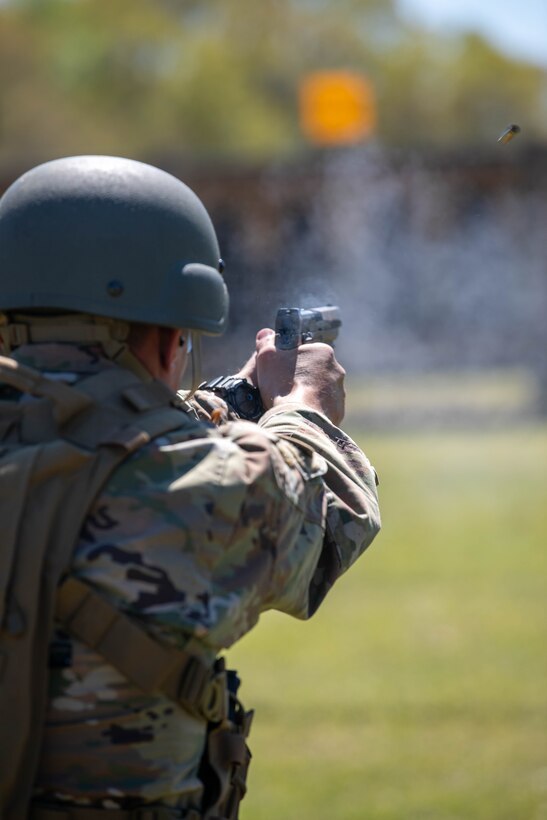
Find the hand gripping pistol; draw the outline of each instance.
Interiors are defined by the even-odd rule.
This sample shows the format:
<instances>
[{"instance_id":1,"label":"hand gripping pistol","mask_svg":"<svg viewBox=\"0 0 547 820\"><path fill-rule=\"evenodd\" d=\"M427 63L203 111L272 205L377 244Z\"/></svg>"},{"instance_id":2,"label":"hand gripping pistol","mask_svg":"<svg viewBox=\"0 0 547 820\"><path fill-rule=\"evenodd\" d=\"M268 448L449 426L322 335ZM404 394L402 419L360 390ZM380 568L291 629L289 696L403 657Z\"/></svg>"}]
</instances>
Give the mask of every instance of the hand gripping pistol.
<instances>
[{"instance_id":1,"label":"hand gripping pistol","mask_svg":"<svg viewBox=\"0 0 547 820\"><path fill-rule=\"evenodd\" d=\"M277 311L275 327L275 344L279 350L292 350L303 344L318 342L332 344L337 337L341 323L339 307L329 305L312 309L296 308L281 308ZM212 391L221 397L240 418L256 422L265 411L258 388L239 376L221 376L200 385L200 389Z\"/></svg>"}]
</instances>

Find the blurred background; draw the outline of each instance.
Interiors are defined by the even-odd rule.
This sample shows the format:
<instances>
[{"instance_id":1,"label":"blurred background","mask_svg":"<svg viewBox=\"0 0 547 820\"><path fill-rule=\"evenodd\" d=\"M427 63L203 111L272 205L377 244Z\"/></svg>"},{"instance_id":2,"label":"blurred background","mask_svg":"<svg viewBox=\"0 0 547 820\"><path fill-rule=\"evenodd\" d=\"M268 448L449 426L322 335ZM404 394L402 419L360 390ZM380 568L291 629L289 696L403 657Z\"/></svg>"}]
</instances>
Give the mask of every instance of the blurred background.
<instances>
[{"instance_id":1,"label":"blurred background","mask_svg":"<svg viewBox=\"0 0 547 820\"><path fill-rule=\"evenodd\" d=\"M218 229L233 306L225 341L205 345L206 377L234 371L250 353L257 328L273 324L277 306L340 304L344 323L337 351L348 372L347 429L364 448L379 472L385 531L306 627L272 613L231 655L244 675L246 700L258 704L250 789L242 811L243 819L547 818L546 568L547 514L547 4L542 0L230 0L0 0L0 191L38 162L70 154L114 153L157 164L190 184L204 200ZM499 138L511 123L522 129L513 139Z\"/></svg>"}]
</instances>

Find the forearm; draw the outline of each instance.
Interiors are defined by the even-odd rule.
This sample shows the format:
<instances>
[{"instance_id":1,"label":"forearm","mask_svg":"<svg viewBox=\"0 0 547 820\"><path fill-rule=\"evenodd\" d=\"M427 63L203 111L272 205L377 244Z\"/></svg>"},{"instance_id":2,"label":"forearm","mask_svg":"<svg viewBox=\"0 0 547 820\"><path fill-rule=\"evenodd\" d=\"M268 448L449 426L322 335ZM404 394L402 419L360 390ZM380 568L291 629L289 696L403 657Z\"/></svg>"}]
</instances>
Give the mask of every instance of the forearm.
<instances>
[{"instance_id":1,"label":"forearm","mask_svg":"<svg viewBox=\"0 0 547 820\"><path fill-rule=\"evenodd\" d=\"M257 424L262 427L297 446L313 450L325 459L329 468L347 482L347 488L344 484L340 489L355 488L365 493L366 497L372 496L377 506L376 474L367 457L354 441L341 429L333 424L326 416L315 409L293 402L280 403L264 414Z\"/></svg>"},{"instance_id":2,"label":"forearm","mask_svg":"<svg viewBox=\"0 0 547 820\"><path fill-rule=\"evenodd\" d=\"M273 408L264 415L258 424L278 437L305 451L312 451L325 460L326 468L323 478L326 489L325 532L322 552L314 578L310 586L309 615L315 610L336 579L344 572L370 544L378 532L381 525L376 484L376 474L367 457L349 436L333 424L323 415L309 408L287 403Z\"/></svg>"}]
</instances>

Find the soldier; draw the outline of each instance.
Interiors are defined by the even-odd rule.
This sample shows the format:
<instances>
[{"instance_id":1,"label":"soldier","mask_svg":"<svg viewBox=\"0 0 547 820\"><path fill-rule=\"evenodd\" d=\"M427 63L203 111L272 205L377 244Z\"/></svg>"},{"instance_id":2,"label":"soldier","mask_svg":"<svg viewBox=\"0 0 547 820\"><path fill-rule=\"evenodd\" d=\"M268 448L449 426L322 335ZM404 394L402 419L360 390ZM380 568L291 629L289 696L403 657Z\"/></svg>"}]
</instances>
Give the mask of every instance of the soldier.
<instances>
[{"instance_id":1,"label":"soldier","mask_svg":"<svg viewBox=\"0 0 547 820\"><path fill-rule=\"evenodd\" d=\"M380 525L374 472L365 456L339 426L344 412L343 370L328 345L310 344L289 352L276 349L273 330L257 333L256 350L237 377L256 384L266 411L255 423L241 420L231 406L212 392L177 393L187 364L192 358L194 387L199 381L199 335L219 335L225 328L228 304L214 228L202 203L186 185L159 169L127 159L91 156L60 159L37 167L15 182L0 201L0 337L4 354L0 369L0 424L9 504L0 507L6 539L0 561L11 581L6 584L2 627L8 649L4 673L12 705L0 704L2 725L7 726L20 694L40 679L38 639L49 645L47 692L41 714L39 685L32 696L32 720L21 720L0 765L0 814L8 820L23 818L32 785L32 820L161 820L169 818L237 818L249 756L245 741L251 718L237 698L238 679L217 656L252 628L265 610L277 609L304 620L312 615L334 582L371 543ZM9 657L32 631L32 667ZM68 558L53 560L66 519L74 518L73 536L66 536ZM94 477L86 496L75 487L85 468ZM32 614L47 596L47 584L54 586L51 608ZM99 481L97 464L106 452L112 460ZM29 575L42 549L45 570ZM59 489L55 505L52 496L57 474ZM10 669L19 682L9 689Z\"/></svg>"}]
</instances>

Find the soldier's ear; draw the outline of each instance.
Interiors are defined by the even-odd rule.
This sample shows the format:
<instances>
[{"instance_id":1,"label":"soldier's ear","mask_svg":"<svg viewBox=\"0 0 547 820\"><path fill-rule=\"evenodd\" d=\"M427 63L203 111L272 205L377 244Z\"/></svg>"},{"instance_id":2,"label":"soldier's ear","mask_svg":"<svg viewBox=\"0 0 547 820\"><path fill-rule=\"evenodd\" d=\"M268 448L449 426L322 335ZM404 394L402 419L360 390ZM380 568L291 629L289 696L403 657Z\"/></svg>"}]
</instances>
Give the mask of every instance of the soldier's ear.
<instances>
[{"instance_id":1,"label":"soldier's ear","mask_svg":"<svg viewBox=\"0 0 547 820\"><path fill-rule=\"evenodd\" d=\"M168 372L177 355L180 348L180 332L176 329L164 327L158 327L158 344L159 348L158 352L161 366L164 371Z\"/></svg>"}]
</instances>

